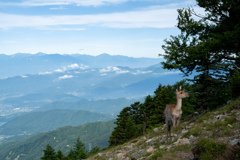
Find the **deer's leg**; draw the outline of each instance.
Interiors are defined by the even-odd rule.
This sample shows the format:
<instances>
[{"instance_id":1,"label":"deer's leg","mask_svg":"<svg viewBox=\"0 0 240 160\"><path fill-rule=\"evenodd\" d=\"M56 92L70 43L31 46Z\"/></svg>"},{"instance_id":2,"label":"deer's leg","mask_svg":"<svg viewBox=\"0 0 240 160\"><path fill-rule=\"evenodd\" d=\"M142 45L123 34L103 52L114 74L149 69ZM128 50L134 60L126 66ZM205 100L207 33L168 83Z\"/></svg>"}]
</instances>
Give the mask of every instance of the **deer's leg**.
<instances>
[{"instance_id":1,"label":"deer's leg","mask_svg":"<svg viewBox=\"0 0 240 160\"><path fill-rule=\"evenodd\" d=\"M177 122L178 132L177 137L179 137L179 128L180 120L180 116L177 120Z\"/></svg>"},{"instance_id":2,"label":"deer's leg","mask_svg":"<svg viewBox=\"0 0 240 160\"><path fill-rule=\"evenodd\" d=\"M167 144L168 142L169 132L170 134L170 142L171 140L171 121L167 120L166 122L167 128Z\"/></svg>"},{"instance_id":3,"label":"deer's leg","mask_svg":"<svg viewBox=\"0 0 240 160\"><path fill-rule=\"evenodd\" d=\"M168 121L166 121L167 134L167 144L168 142L168 133L169 135L168 131L169 133Z\"/></svg>"},{"instance_id":4,"label":"deer's leg","mask_svg":"<svg viewBox=\"0 0 240 160\"><path fill-rule=\"evenodd\" d=\"M170 142L171 140L171 125L169 123L169 128L168 129L170 133Z\"/></svg>"},{"instance_id":5,"label":"deer's leg","mask_svg":"<svg viewBox=\"0 0 240 160\"><path fill-rule=\"evenodd\" d=\"M174 140L175 129L176 119L174 118L172 119L173 131L173 138Z\"/></svg>"}]
</instances>

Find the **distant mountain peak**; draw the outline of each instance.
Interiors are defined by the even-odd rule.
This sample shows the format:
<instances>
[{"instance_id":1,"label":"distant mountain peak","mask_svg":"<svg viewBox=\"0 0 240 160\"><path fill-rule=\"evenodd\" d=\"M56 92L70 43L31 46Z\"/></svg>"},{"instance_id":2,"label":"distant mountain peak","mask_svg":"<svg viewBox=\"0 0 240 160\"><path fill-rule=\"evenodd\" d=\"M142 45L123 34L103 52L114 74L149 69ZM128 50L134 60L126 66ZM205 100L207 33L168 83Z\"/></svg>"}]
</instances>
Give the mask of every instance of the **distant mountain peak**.
<instances>
[{"instance_id":1,"label":"distant mountain peak","mask_svg":"<svg viewBox=\"0 0 240 160\"><path fill-rule=\"evenodd\" d=\"M36 54L36 55L41 56L47 55L45 54L47 53L39 52L37 53Z\"/></svg>"},{"instance_id":2,"label":"distant mountain peak","mask_svg":"<svg viewBox=\"0 0 240 160\"><path fill-rule=\"evenodd\" d=\"M103 53L97 56L98 57L110 57L112 55L105 53Z\"/></svg>"}]
</instances>

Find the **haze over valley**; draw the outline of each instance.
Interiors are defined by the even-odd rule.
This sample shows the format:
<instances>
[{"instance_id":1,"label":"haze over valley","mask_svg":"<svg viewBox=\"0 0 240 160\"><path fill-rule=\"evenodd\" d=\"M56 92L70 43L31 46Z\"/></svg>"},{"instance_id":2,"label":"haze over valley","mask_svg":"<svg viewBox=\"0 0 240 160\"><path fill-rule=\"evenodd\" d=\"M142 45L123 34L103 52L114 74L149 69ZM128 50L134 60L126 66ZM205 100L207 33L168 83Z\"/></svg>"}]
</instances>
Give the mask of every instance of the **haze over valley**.
<instances>
[{"instance_id":1,"label":"haze over valley","mask_svg":"<svg viewBox=\"0 0 240 160\"><path fill-rule=\"evenodd\" d=\"M5 154L4 146L17 152L22 144L27 145L28 141L35 144L41 138L43 142L36 149L40 156L41 152L41 146L44 147L48 141L44 140L39 134L51 134L57 129L63 127L63 129L57 130L57 134L63 134L65 137L64 127L68 126L72 126L76 127L88 124L89 133L94 132L98 133L92 126L99 125L94 123L101 121L103 126L108 125L112 126L101 133L94 141L90 141L89 137L83 138L84 142L98 145L102 148L108 146L108 138L114 127L114 120L122 109L138 101L143 101L147 95L153 95L159 84L166 85L182 80L183 76L176 70L169 71L163 69L161 64L162 58L136 58L118 55L112 56L108 54L102 54L98 56L82 55L76 54L72 55L68 55L37 53L39 54L30 54L0 55L0 128L0 144L4 144L2 150L2 154ZM7 142L11 142L19 139L18 145L8 147ZM37 137L30 139L26 142L24 139L35 135ZM72 146L74 141L63 143ZM78 134L74 132L74 136L76 139ZM10 151L6 149L6 154ZM34 159L36 155L32 155Z\"/></svg>"},{"instance_id":2,"label":"haze over valley","mask_svg":"<svg viewBox=\"0 0 240 160\"><path fill-rule=\"evenodd\" d=\"M1 72L0 87L0 91L1 99L0 104L1 116L9 115L21 112L28 112L36 110L44 106L53 104L55 102L61 103L60 102L70 107L63 107L63 105L58 104L61 108L68 109L68 108L72 109L70 104L65 104L63 103L76 103L85 104L92 103L94 101L123 98L121 101L130 101L129 104L133 101L129 99L139 100L149 94L152 94L159 84L172 84L183 77L176 71L163 70L160 63L162 59L152 58L135 58L123 56L111 56L107 54L103 54L98 56L78 55L49 55L41 53L34 55L30 54L0 55L1 59L0 74ZM112 113L107 113L116 115L126 103L115 103L116 107L116 111L113 110ZM82 110L87 110L97 112L105 112L105 110L88 107L81 107ZM54 107L54 109L58 109L58 107Z\"/></svg>"}]
</instances>

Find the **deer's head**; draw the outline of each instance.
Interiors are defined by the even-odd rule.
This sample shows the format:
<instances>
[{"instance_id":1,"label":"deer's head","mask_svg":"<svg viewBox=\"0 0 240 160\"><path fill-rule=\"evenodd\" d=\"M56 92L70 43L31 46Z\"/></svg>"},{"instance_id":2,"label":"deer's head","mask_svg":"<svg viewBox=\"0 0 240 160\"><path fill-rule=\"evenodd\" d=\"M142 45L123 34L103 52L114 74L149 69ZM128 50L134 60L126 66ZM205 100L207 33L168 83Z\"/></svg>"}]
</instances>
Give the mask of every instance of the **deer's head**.
<instances>
[{"instance_id":1,"label":"deer's head","mask_svg":"<svg viewBox=\"0 0 240 160\"><path fill-rule=\"evenodd\" d=\"M177 98L182 98L180 99L184 98L189 97L189 94L181 89L181 85L178 90L177 88L176 91Z\"/></svg>"}]
</instances>

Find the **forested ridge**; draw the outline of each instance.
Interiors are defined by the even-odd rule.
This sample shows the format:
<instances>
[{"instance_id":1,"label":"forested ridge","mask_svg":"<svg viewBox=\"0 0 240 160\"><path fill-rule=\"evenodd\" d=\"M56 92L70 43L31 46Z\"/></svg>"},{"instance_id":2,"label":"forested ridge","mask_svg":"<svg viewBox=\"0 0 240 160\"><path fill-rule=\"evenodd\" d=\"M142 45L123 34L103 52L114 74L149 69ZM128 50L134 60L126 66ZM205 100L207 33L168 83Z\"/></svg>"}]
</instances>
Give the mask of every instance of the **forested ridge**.
<instances>
[{"instance_id":1,"label":"forested ridge","mask_svg":"<svg viewBox=\"0 0 240 160\"><path fill-rule=\"evenodd\" d=\"M48 144L48 149L53 149L57 151L60 150L63 155L67 156L72 148L74 150L75 144L80 142L86 144L86 154L90 150L94 149L97 145L98 150L107 147L108 145L107 141L112 131L115 126L113 120L105 122L95 122L89 123L79 126L68 126L60 128L47 132L35 135L29 138L24 139L17 141L12 141L0 146L0 160L7 159L14 159L16 158L25 160L34 159L36 160L43 156L43 151Z\"/></svg>"}]
</instances>

